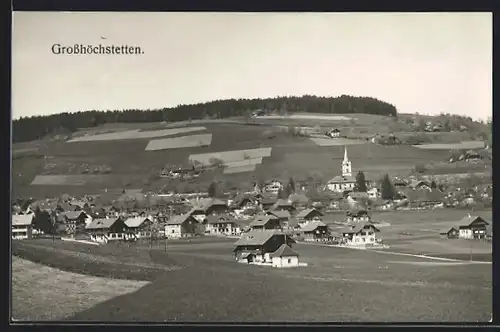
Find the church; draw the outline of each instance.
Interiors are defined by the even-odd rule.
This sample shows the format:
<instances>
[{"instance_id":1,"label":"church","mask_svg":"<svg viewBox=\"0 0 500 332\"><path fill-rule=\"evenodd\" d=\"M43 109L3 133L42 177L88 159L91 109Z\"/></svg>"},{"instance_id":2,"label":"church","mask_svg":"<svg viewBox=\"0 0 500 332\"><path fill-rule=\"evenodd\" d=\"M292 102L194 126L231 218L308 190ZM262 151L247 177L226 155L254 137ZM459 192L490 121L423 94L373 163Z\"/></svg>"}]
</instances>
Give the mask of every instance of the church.
<instances>
[{"instance_id":1,"label":"church","mask_svg":"<svg viewBox=\"0 0 500 332\"><path fill-rule=\"evenodd\" d=\"M352 174L351 162L349 161L346 148L344 148L344 158L342 162L342 175L337 175L327 183L327 188L331 191L336 192L353 191L356 181Z\"/></svg>"}]
</instances>

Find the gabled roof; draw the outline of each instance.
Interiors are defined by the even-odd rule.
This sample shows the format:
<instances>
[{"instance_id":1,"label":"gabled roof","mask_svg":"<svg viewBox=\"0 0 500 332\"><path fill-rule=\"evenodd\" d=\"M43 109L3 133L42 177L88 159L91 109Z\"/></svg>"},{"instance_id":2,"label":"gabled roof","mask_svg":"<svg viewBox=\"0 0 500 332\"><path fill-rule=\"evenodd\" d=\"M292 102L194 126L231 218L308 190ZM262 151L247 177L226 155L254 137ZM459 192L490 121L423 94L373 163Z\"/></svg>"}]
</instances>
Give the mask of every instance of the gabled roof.
<instances>
[{"instance_id":1,"label":"gabled roof","mask_svg":"<svg viewBox=\"0 0 500 332\"><path fill-rule=\"evenodd\" d=\"M271 197L263 197L261 200L261 204L275 204L277 200L275 199L277 198Z\"/></svg>"},{"instance_id":2,"label":"gabled roof","mask_svg":"<svg viewBox=\"0 0 500 332\"><path fill-rule=\"evenodd\" d=\"M192 218L190 214L185 214L181 215L176 215L169 219L166 223L168 225L180 225L187 221L190 218Z\"/></svg>"},{"instance_id":3,"label":"gabled roof","mask_svg":"<svg viewBox=\"0 0 500 332\"><path fill-rule=\"evenodd\" d=\"M363 222L352 225L350 225L339 231L342 233L357 233L361 231L365 226L369 226L373 228L376 231L374 232L378 232L381 231L372 224L373 223L366 222Z\"/></svg>"},{"instance_id":4,"label":"gabled roof","mask_svg":"<svg viewBox=\"0 0 500 332\"><path fill-rule=\"evenodd\" d=\"M421 180L413 179L409 184L410 187L415 188L420 185L422 184L427 186L431 186L430 185L428 182Z\"/></svg>"},{"instance_id":5,"label":"gabled roof","mask_svg":"<svg viewBox=\"0 0 500 332\"><path fill-rule=\"evenodd\" d=\"M111 227L119 218L97 218L99 219L94 219L91 223L86 226L86 229L107 229Z\"/></svg>"},{"instance_id":6,"label":"gabled roof","mask_svg":"<svg viewBox=\"0 0 500 332\"><path fill-rule=\"evenodd\" d=\"M366 198L366 199L368 198L368 194L365 192L350 192L349 195L352 199L359 199Z\"/></svg>"},{"instance_id":7,"label":"gabled roof","mask_svg":"<svg viewBox=\"0 0 500 332\"><path fill-rule=\"evenodd\" d=\"M129 218L125 220L125 225L130 228L133 228L141 226L144 222L148 220L150 221L150 219L145 217L132 217L134 218Z\"/></svg>"},{"instance_id":8,"label":"gabled roof","mask_svg":"<svg viewBox=\"0 0 500 332\"><path fill-rule=\"evenodd\" d=\"M207 216L206 219L208 224L226 223L230 223L235 222L233 217L226 215L222 215L220 216Z\"/></svg>"},{"instance_id":9,"label":"gabled roof","mask_svg":"<svg viewBox=\"0 0 500 332\"><path fill-rule=\"evenodd\" d=\"M469 226L476 221L483 221L487 225L491 224L487 222L482 218L478 216L473 216L469 215L467 216L466 216L459 221L458 225L464 227L465 225L465 227Z\"/></svg>"},{"instance_id":10,"label":"gabled roof","mask_svg":"<svg viewBox=\"0 0 500 332\"><path fill-rule=\"evenodd\" d=\"M324 227L327 225L322 222L318 221L314 222L313 222L306 224L303 228L302 226L301 231L306 232L311 232L315 230L319 227L323 226Z\"/></svg>"},{"instance_id":11,"label":"gabled roof","mask_svg":"<svg viewBox=\"0 0 500 332\"><path fill-rule=\"evenodd\" d=\"M444 197L444 194L440 191L434 188L435 189L427 190L412 190L404 191L404 194L410 202L439 202L443 201Z\"/></svg>"},{"instance_id":12,"label":"gabled roof","mask_svg":"<svg viewBox=\"0 0 500 332\"><path fill-rule=\"evenodd\" d=\"M439 234L448 234L451 230L455 229L454 230L458 231L459 227L457 226L452 226L450 227L444 228L440 230Z\"/></svg>"},{"instance_id":13,"label":"gabled roof","mask_svg":"<svg viewBox=\"0 0 500 332\"><path fill-rule=\"evenodd\" d=\"M297 257L300 255L295 251L291 248L291 247L286 244L282 244L276 251L270 254L270 257Z\"/></svg>"},{"instance_id":14,"label":"gabled roof","mask_svg":"<svg viewBox=\"0 0 500 332\"><path fill-rule=\"evenodd\" d=\"M290 218L291 216L289 211L285 210L277 210L273 211L268 211L267 213L268 215L272 215L276 217L281 219L282 218Z\"/></svg>"},{"instance_id":15,"label":"gabled roof","mask_svg":"<svg viewBox=\"0 0 500 332\"><path fill-rule=\"evenodd\" d=\"M30 214L26 215L12 215L12 226L24 226L31 225L34 220L34 215Z\"/></svg>"},{"instance_id":16,"label":"gabled roof","mask_svg":"<svg viewBox=\"0 0 500 332\"><path fill-rule=\"evenodd\" d=\"M294 205L287 199L278 199L274 205L276 207L290 207Z\"/></svg>"},{"instance_id":17,"label":"gabled roof","mask_svg":"<svg viewBox=\"0 0 500 332\"><path fill-rule=\"evenodd\" d=\"M282 232L275 230L253 230L249 232L244 234L243 234L241 238L236 242L236 246L251 245L263 245L270 239L275 235L287 236L287 241L292 243L296 242L288 236Z\"/></svg>"},{"instance_id":18,"label":"gabled roof","mask_svg":"<svg viewBox=\"0 0 500 332\"><path fill-rule=\"evenodd\" d=\"M191 215L196 212L199 213L205 214L203 213L205 213L205 209L204 207L194 206L196 207L192 207L187 213L189 215Z\"/></svg>"},{"instance_id":19,"label":"gabled roof","mask_svg":"<svg viewBox=\"0 0 500 332\"><path fill-rule=\"evenodd\" d=\"M322 216L323 214L319 211L313 208L309 208L301 211L295 216L298 218L304 218L308 216L311 213L315 211L320 215Z\"/></svg>"},{"instance_id":20,"label":"gabled roof","mask_svg":"<svg viewBox=\"0 0 500 332\"><path fill-rule=\"evenodd\" d=\"M263 226L267 224L270 220L276 220L278 219L274 216L268 215L257 215L252 221L250 224L250 226Z\"/></svg>"},{"instance_id":21,"label":"gabled roof","mask_svg":"<svg viewBox=\"0 0 500 332\"><path fill-rule=\"evenodd\" d=\"M67 211L69 212L64 212L60 214L60 216L65 217L70 220L72 220L76 219L80 217L80 215L84 214L86 218L89 215L83 211Z\"/></svg>"},{"instance_id":22,"label":"gabled roof","mask_svg":"<svg viewBox=\"0 0 500 332\"><path fill-rule=\"evenodd\" d=\"M227 206L227 202L224 201L220 199L216 198L211 198L213 199L207 199L204 203L204 205L205 209L215 205L218 205Z\"/></svg>"},{"instance_id":23,"label":"gabled roof","mask_svg":"<svg viewBox=\"0 0 500 332\"><path fill-rule=\"evenodd\" d=\"M78 206L78 207L82 208L86 205L87 205L89 204L83 201L76 200L69 203L69 204L74 206Z\"/></svg>"},{"instance_id":24,"label":"gabled roof","mask_svg":"<svg viewBox=\"0 0 500 332\"><path fill-rule=\"evenodd\" d=\"M306 204L311 200L304 194L291 194L289 198L292 202L293 203L301 203Z\"/></svg>"},{"instance_id":25,"label":"gabled roof","mask_svg":"<svg viewBox=\"0 0 500 332\"><path fill-rule=\"evenodd\" d=\"M354 183L355 181L355 179L351 176L343 176L337 175L328 182L328 184L332 184L347 183Z\"/></svg>"}]
</instances>

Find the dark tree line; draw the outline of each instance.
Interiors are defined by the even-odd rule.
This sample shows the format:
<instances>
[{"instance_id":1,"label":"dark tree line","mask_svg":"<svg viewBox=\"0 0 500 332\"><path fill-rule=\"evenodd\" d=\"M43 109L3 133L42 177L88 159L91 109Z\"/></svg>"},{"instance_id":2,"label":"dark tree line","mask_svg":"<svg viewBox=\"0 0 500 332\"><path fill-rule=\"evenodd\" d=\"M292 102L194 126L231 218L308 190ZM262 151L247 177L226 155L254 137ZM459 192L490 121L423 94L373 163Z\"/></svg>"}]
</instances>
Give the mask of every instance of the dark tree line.
<instances>
[{"instance_id":1,"label":"dark tree line","mask_svg":"<svg viewBox=\"0 0 500 332\"><path fill-rule=\"evenodd\" d=\"M187 105L181 105L171 108L148 110L81 111L73 113L66 113L44 116L23 117L13 121L13 143L23 142L40 139L50 134L70 134L79 128L94 127L107 123L129 122L157 122L166 121L170 122L212 118L225 118L235 116L242 116L251 111L259 110L266 113L277 112L282 114L300 112L337 114L356 113L361 113L392 116L398 116L395 106L377 99L368 97L356 97L344 95L337 97L321 97L306 95L301 97L281 97L262 99L239 99L217 100L209 102Z\"/></svg>"}]
</instances>

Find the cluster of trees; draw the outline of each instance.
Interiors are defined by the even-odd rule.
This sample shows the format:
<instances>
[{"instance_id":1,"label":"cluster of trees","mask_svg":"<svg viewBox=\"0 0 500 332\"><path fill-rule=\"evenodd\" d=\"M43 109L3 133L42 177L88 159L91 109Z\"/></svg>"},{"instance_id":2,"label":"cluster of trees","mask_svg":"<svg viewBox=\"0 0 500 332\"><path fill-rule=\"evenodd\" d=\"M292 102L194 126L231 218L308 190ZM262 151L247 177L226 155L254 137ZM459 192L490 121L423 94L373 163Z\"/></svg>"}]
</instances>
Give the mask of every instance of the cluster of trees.
<instances>
[{"instance_id":1,"label":"cluster of trees","mask_svg":"<svg viewBox=\"0 0 500 332\"><path fill-rule=\"evenodd\" d=\"M14 143L40 139L48 135L74 133L78 128L93 127L107 123L130 122L157 122L166 121L170 122L212 118L225 118L235 116L242 116L254 110L261 110L266 113L276 112L282 114L297 112L324 113L338 114L349 113L362 113L392 116L397 116L397 111L394 105L369 97L358 97L343 95L339 97L321 97L306 95L301 97L281 97L261 99L237 99L217 100L209 102L189 105L180 105L175 107L152 110L148 110L81 111L74 113L66 113L44 116L23 117L13 121L13 131L12 135Z\"/></svg>"},{"instance_id":2,"label":"cluster of trees","mask_svg":"<svg viewBox=\"0 0 500 332\"><path fill-rule=\"evenodd\" d=\"M284 188L279 190L277 195L279 199L287 199L291 194L295 193L296 187L295 180L291 176L289 180L288 183L283 187Z\"/></svg>"}]
</instances>

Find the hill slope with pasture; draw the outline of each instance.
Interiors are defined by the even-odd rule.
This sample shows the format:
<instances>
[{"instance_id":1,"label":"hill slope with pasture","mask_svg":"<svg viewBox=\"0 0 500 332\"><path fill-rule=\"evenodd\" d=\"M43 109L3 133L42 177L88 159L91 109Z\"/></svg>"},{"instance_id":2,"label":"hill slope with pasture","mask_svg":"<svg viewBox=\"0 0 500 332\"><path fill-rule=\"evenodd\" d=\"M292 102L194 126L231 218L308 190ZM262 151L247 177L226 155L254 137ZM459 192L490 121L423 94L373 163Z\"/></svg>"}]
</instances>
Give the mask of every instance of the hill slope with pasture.
<instances>
[{"instance_id":1,"label":"hill slope with pasture","mask_svg":"<svg viewBox=\"0 0 500 332\"><path fill-rule=\"evenodd\" d=\"M313 116L308 118L292 117L277 119L267 119L258 116L250 121L236 120L203 120L180 123L111 124L89 129L83 129L64 139L15 144L13 148L13 195L41 197L65 193L77 195L99 193L106 189L141 188L147 190L205 191L212 180L224 182L227 189L250 187L253 180L288 179L291 175L297 180L326 181L339 174L345 146L353 166L353 172L364 171L368 178L378 180L385 172L394 175L407 175L415 165L431 162L441 162L446 159L442 150L422 149L408 145L383 146L364 139L348 139L330 140L326 138L317 139L290 133L290 126L319 127L319 136L325 127L351 128L354 118L333 116L330 120ZM168 180L159 176L164 169L189 168L210 164L212 159L223 163L226 167L203 171L199 177L186 180ZM377 123L377 130L382 129L385 120L389 117L359 114L355 120L369 128L369 123Z\"/></svg>"}]
</instances>

